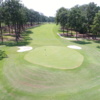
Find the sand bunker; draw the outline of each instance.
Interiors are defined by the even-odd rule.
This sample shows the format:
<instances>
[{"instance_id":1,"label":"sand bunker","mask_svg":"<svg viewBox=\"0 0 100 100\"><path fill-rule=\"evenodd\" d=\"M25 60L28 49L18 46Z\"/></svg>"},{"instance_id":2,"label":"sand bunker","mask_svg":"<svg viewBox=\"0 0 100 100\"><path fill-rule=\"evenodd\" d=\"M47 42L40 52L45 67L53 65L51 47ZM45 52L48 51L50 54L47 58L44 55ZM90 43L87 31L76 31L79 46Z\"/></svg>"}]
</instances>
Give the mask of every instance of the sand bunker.
<instances>
[{"instance_id":1,"label":"sand bunker","mask_svg":"<svg viewBox=\"0 0 100 100\"><path fill-rule=\"evenodd\" d=\"M62 38L68 40L76 40L76 38L66 38L62 36L58 33L57 34Z\"/></svg>"},{"instance_id":2,"label":"sand bunker","mask_svg":"<svg viewBox=\"0 0 100 100\"><path fill-rule=\"evenodd\" d=\"M32 47L28 46L21 46L17 48L21 49L16 51L18 52L23 52L28 51L34 49Z\"/></svg>"},{"instance_id":3,"label":"sand bunker","mask_svg":"<svg viewBox=\"0 0 100 100\"><path fill-rule=\"evenodd\" d=\"M67 46L68 48L77 49L83 49L81 47L73 45L69 45L71 46Z\"/></svg>"},{"instance_id":4,"label":"sand bunker","mask_svg":"<svg viewBox=\"0 0 100 100\"><path fill-rule=\"evenodd\" d=\"M57 35L64 39L69 40L76 40L76 38L69 38L68 36L68 38L61 36L58 32ZM79 38L78 38L78 40L83 40Z\"/></svg>"}]
</instances>

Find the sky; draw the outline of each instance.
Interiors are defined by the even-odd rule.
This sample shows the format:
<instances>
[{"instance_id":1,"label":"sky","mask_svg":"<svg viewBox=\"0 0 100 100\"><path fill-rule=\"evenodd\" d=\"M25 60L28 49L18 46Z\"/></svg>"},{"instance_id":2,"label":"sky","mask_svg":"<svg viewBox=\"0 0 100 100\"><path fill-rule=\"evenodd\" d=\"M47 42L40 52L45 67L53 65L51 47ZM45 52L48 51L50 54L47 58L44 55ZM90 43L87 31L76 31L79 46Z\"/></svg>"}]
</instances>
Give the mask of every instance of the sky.
<instances>
[{"instance_id":1,"label":"sky","mask_svg":"<svg viewBox=\"0 0 100 100\"><path fill-rule=\"evenodd\" d=\"M93 2L97 4L99 7L100 5L100 0L20 0L22 1L22 5L23 3L27 8L32 9L39 12L44 14L46 16L55 16L56 15L56 11L60 8L62 7L69 8L70 8L78 4L79 5L87 4L91 2Z\"/></svg>"}]
</instances>

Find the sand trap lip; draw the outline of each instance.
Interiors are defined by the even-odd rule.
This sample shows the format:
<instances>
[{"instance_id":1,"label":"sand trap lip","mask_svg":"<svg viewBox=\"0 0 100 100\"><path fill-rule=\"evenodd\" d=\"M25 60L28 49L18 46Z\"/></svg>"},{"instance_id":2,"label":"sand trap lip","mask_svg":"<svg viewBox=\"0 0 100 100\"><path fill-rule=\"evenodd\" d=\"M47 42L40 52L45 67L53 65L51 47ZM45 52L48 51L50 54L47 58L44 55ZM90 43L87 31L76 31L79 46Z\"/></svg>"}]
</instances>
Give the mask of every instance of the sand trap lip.
<instances>
[{"instance_id":1,"label":"sand trap lip","mask_svg":"<svg viewBox=\"0 0 100 100\"><path fill-rule=\"evenodd\" d=\"M21 46L17 48L21 49L16 51L18 52L23 52L28 51L34 49L32 47L28 46Z\"/></svg>"},{"instance_id":2,"label":"sand trap lip","mask_svg":"<svg viewBox=\"0 0 100 100\"><path fill-rule=\"evenodd\" d=\"M75 45L71 45L66 47L69 47L67 48L78 49L83 49L80 47Z\"/></svg>"},{"instance_id":3,"label":"sand trap lip","mask_svg":"<svg viewBox=\"0 0 100 100\"><path fill-rule=\"evenodd\" d=\"M62 36L58 33L57 34L57 35L64 39L69 40L76 40L76 38L66 38ZM79 39L77 40L81 40L83 39Z\"/></svg>"}]
</instances>

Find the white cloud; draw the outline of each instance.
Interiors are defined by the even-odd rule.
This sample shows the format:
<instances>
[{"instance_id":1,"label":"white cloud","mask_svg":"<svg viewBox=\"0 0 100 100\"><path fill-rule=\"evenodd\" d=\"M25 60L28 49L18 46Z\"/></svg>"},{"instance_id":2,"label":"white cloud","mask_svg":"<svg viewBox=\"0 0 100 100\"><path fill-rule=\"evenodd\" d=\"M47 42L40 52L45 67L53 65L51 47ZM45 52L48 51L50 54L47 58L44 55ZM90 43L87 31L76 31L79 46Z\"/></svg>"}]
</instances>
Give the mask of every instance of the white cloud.
<instances>
[{"instance_id":1,"label":"white cloud","mask_svg":"<svg viewBox=\"0 0 100 100\"><path fill-rule=\"evenodd\" d=\"M42 13L47 16L54 16L56 14L56 10L57 10L61 7L70 8L78 4L80 5L85 4L89 4L87 3L93 2L97 4L99 4L100 1L98 0L22 0L22 3L27 7L33 9Z\"/></svg>"}]
</instances>

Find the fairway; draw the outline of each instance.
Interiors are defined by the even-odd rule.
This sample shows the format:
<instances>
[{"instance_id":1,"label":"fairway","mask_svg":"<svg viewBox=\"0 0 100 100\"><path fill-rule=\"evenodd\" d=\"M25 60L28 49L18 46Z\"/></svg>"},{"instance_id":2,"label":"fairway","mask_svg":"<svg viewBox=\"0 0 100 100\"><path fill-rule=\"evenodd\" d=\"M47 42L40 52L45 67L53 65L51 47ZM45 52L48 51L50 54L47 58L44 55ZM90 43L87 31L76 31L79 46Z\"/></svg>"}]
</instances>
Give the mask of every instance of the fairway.
<instances>
[{"instance_id":1,"label":"fairway","mask_svg":"<svg viewBox=\"0 0 100 100\"><path fill-rule=\"evenodd\" d=\"M66 47L54 46L45 46L37 48L36 49L28 53L25 57L26 60L34 64L42 65L42 66L54 68L63 69L72 69L78 67L82 64L83 60L83 56L74 50L70 49Z\"/></svg>"},{"instance_id":2,"label":"fairway","mask_svg":"<svg viewBox=\"0 0 100 100\"><path fill-rule=\"evenodd\" d=\"M97 47L100 46L100 42L90 40L90 41L86 40L82 40L80 41L63 39L57 35L59 28L60 27L54 24L44 24L37 27L26 30L31 33L29 33L30 40L28 45L22 45L25 46L31 47L33 48L29 51L21 52L16 52L20 49L16 46L0 45L0 50L4 50L7 54L8 56L9 57L2 60L0 60L0 100L100 100L100 48ZM77 46L83 48L79 50L77 49L68 48L68 46L74 46L72 45Z\"/></svg>"}]
</instances>

